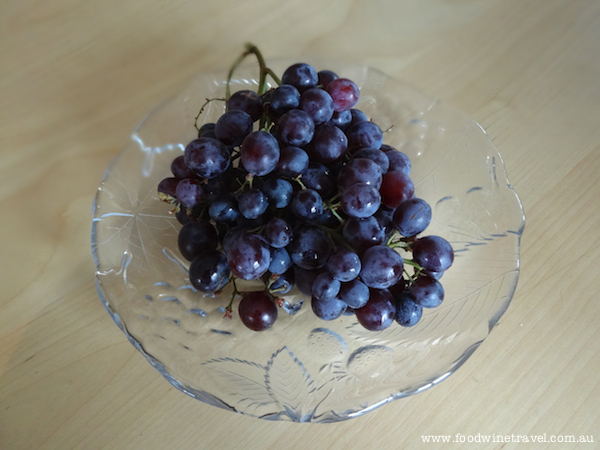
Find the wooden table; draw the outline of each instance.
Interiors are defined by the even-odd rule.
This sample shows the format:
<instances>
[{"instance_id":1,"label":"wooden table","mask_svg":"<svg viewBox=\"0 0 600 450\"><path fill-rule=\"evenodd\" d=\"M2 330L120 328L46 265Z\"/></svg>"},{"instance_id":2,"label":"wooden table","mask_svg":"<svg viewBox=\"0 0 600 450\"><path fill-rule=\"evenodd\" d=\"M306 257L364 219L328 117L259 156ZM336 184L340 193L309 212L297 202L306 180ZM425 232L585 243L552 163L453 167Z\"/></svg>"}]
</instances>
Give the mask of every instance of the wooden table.
<instances>
[{"instance_id":1,"label":"wooden table","mask_svg":"<svg viewBox=\"0 0 600 450\"><path fill-rule=\"evenodd\" d=\"M547 0L295 1L105 1L101 2L6 0L0 5L0 200L2 205L0 286L0 449L284 449L340 448L600 448L600 300L600 2L589 0ZM521 278L511 306L486 341L458 372L434 388L349 421L330 425L273 423L227 412L189 398L167 383L130 344L100 304L94 283L94 265L90 250L91 204L106 167L127 140L130 132L154 104L180 90L196 72L211 67L226 67L247 40L255 42L268 57L309 55L365 63L411 83L463 111L483 125L504 158L511 183L523 201L528 221L522 241ZM424 444L422 435L450 435L454 441L458 433L464 436L588 436L594 443L553 446L549 444Z\"/></svg>"}]
</instances>

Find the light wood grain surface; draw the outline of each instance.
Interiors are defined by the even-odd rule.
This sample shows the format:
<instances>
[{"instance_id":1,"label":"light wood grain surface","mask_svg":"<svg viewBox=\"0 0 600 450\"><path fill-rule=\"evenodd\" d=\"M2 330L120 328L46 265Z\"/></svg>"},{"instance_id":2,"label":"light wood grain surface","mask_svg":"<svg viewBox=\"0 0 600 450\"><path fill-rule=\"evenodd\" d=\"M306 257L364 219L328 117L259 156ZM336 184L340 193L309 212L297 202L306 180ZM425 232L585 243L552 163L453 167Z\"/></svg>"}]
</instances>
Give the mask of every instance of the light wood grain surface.
<instances>
[{"instance_id":1,"label":"light wood grain surface","mask_svg":"<svg viewBox=\"0 0 600 450\"><path fill-rule=\"evenodd\" d=\"M147 1L5 0L0 3L0 287L0 450L83 449L235 449L600 448L600 2L592 0L469 0L331 1L295 0ZM106 166L127 141L130 132L154 104L179 91L195 73L208 68L226 67L247 40L256 43L268 57L309 55L368 64L407 81L463 111L482 124L504 158L511 183L522 199L528 220L522 242L521 277L512 304L488 339L458 372L434 388L347 422L325 425L274 423L227 412L191 399L167 383L130 344L100 304L94 283L94 266L90 250L91 206ZM595 441L587 444L424 444L421 435L468 435L583 435Z\"/></svg>"}]
</instances>

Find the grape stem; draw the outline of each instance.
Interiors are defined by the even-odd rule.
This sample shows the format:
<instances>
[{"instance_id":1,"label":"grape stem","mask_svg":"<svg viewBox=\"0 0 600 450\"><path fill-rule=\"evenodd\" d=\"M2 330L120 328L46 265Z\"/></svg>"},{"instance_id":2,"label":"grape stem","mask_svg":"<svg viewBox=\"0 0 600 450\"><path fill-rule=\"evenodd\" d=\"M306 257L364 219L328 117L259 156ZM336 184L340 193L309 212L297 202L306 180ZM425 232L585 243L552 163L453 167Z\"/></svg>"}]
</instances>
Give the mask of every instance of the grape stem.
<instances>
[{"instance_id":1,"label":"grape stem","mask_svg":"<svg viewBox=\"0 0 600 450\"><path fill-rule=\"evenodd\" d=\"M197 124L200 116L208 104L213 101L226 101L226 99L222 98L213 98L209 99L208 98L204 99L206 100L205 102L200 109L194 121L194 126L196 130L200 131L200 129Z\"/></svg>"},{"instance_id":2,"label":"grape stem","mask_svg":"<svg viewBox=\"0 0 600 450\"><path fill-rule=\"evenodd\" d=\"M246 50L239 56L230 69L227 79L226 88L226 94L225 98L228 100L231 97L230 82L234 72L237 68L248 55L253 54L255 55L258 61L260 71L259 78L259 83L257 92L259 96L262 96L267 90L266 78L268 74L278 85L281 85L281 81L273 71L267 67L263 56L259 49L254 45L250 43L245 44Z\"/></svg>"}]
</instances>

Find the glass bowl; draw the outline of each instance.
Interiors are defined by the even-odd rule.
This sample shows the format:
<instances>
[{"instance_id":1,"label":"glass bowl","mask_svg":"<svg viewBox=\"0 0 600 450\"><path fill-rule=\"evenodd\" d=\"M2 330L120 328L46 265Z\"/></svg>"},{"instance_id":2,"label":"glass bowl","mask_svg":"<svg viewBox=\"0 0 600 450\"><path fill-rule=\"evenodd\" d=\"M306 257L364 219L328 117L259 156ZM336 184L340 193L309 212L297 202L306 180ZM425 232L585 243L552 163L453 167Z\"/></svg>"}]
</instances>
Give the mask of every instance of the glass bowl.
<instances>
[{"instance_id":1,"label":"glass bowl","mask_svg":"<svg viewBox=\"0 0 600 450\"><path fill-rule=\"evenodd\" d=\"M98 190L93 208L92 251L95 259L97 288L103 305L129 340L170 383L190 396L220 408L265 419L304 422L334 422L358 416L391 401L423 391L448 377L472 355L507 309L516 287L519 273L520 238L524 227L524 214L519 198L508 182L502 158L480 125L456 110L379 71L362 66L306 60L319 70L329 69L356 82L362 92L358 106L383 129L389 129L384 142L407 154L412 161L416 195L433 205L433 221L425 233L444 236L455 248L455 262L441 280L446 293L442 306L424 311L422 320L412 329L395 324L380 332L366 331L352 315L329 322L319 320L298 291L290 292L273 328L259 333L246 329L234 312L234 320L223 319L228 293L215 298L194 291L187 276L188 263L178 252L176 240L180 226L171 211L173 207L157 200L157 182L170 175L170 163L196 135L193 121L206 98L224 97L226 70L199 74L182 93L153 110L134 131L127 146L110 164ZM232 91L257 88L258 65L241 65L231 83ZM223 102L210 102L198 122L215 121L223 112ZM276 60L268 64L278 74L294 61Z\"/></svg>"}]
</instances>

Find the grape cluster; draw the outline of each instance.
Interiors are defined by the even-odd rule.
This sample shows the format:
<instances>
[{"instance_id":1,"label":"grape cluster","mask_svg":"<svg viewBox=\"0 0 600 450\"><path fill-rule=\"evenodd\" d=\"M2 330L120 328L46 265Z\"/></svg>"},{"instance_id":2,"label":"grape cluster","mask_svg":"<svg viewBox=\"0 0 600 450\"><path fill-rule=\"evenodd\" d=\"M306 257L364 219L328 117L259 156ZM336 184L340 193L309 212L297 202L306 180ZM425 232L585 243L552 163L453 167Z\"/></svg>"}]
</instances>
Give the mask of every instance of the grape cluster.
<instances>
[{"instance_id":1,"label":"grape cluster","mask_svg":"<svg viewBox=\"0 0 600 450\"><path fill-rule=\"evenodd\" d=\"M413 326L420 320L424 308L436 308L444 299L444 290L439 279L453 263L454 254L451 245L440 236L420 236L432 220L431 206L414 195L415 187L410 177L411 163L406 155L384 143L384 132L361 111L354 108L359 100L359 88L354 82L327 70L318 72L309 64L297 63L286 69L280 80L265 64L258 50L251 45L245 54L256 54L261 67L261 82L257 92L245 90L226 95L226 112L214 123L207 123L198 128L198 135L171 164L172 177L165 178L157 185L160 199L175 205L176 217L182 225L178 238L178 247L183 257L190 261L189 276L191 284L200 292L217 293L229 282L234 283L234 293L226 310L231 317L234 296L241 295L238 311L241 321L250 329L260 331L270 328L277 318L278 300L295 287L310 298L313 313L322 320L333 320L345 314L354 314L361 325L368 330L383 330L395 322L403 326ZM265 291L239 293L235 284L236 279L264 281ZM264 81L268 73L279 86L268 91ZM403 258L399 249L412 259Z\"/></svg>"}]
</instances>

